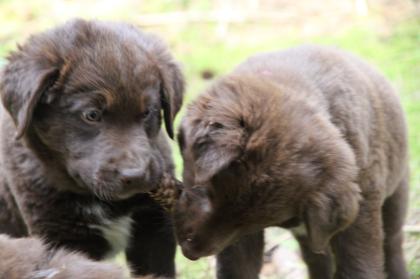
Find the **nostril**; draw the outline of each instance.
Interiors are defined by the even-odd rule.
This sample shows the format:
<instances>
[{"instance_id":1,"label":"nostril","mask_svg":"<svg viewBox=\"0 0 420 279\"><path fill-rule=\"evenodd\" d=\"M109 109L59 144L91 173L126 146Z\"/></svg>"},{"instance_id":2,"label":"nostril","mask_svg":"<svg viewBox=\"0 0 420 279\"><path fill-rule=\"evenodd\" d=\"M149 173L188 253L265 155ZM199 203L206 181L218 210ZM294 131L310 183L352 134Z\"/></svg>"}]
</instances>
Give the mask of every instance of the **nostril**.
<instances>
[{"instance_id":1,"label":"nostril","mask_svg":"<svg viewBox=\"0 0 420 279\"><path fill-rule=\"evenodd\" d=\"M190 243L192 243L194 238L193 232L192 229L188 229L185 234L184 236L185 238L184 237L185 242Z\"/></svg>"}]
</instances>

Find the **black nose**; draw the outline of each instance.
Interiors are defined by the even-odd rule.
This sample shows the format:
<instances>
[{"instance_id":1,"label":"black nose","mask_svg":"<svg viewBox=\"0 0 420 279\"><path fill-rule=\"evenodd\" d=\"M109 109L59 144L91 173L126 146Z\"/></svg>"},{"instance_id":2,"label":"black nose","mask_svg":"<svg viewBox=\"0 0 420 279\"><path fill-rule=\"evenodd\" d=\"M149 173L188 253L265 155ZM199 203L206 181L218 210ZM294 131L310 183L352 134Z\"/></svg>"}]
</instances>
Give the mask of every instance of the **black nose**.
<instances>
[{"instance_id":1,"label":"black nose","mask_svg":"<svg viewBox=\"0 0 420 279\"><path fill-rule=\"evenodd\" d=\"M193 246L191 242L191 239L187 239L181 243L181 249L184 255L184 256L193 261L198 260L200 257L196 250Z\"/></svg>"},{"instance_id":2,"label":"black nose","mask_svg":"<svg viewBox=\"0 0 420 279\"><path fill-rule=\"evenodd\" d=\"M142 183L142 180L143 182L145 178L145 174L144 170L138 169L122 169L124 170L120 170L120 178L122 183L126 185L137 185Z\"/></svg>"}]
</instances>

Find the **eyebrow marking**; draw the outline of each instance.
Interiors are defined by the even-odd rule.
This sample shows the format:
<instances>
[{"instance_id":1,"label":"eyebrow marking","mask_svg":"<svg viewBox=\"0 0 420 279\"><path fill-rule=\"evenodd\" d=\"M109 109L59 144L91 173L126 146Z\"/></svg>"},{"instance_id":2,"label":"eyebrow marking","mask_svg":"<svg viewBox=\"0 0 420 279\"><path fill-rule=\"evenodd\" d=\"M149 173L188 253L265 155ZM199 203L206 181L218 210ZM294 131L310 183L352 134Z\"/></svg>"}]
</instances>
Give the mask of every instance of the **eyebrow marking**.
<instances>
[{"instance_id":1,"label":"eyebrow marking","mask_svg":"<svg viewBox=\"0 0 420 279\"><path fill-rule=\"evenodd\" d=\"M100 94L105 100L106 107L111 107L117 103L117 97L115 92L108 89L104 89L99 92Z\"/></svg>"}]
</instances>

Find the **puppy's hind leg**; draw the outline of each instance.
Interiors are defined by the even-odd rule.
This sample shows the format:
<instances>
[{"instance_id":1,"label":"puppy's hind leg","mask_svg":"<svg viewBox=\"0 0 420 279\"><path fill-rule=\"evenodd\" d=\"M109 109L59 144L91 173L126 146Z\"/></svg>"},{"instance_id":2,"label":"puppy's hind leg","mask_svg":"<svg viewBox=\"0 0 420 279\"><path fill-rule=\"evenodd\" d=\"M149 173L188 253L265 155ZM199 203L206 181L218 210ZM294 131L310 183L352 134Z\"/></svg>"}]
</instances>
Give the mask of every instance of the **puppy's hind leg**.
<instances>
[{"instance_id":1,"label":"puppy's hind leg","mask_svg":"<svg viewBox=\"0 0 420 279\"><path fill-rule=\"evenodd\" d=\"M355 221L348 228L334 236L330 243L332 247L336 263L335 279L384 279L383 231L382 222L381 205L380 194L376 192L365 194L364 199L361 203L359 214Z\"/></svg>"},{"instance_id":2,"label":"puppy's hind leg","mask_svg":"<svg viewBox=\"0 0 420 279\"><path fill-rule=\"evenodd\" d=\"M262 267L264 244L264 235L262 231L255 234L244 236L236 243L224 249L221 253L217 255L217 279L259 279L259 273Z\"/></svg>"},{"instance_id":3,"label":"puppy's hind leg","mask_svg":"<svg viewBox=\"0 0 420 279\"><path fill-rule=\"evenodd\" d=\"M319 254L312 252L309 245L309 241L308 236L297 233L292 230L295 237L299 243L302 255L303 258L308 268L309 278L314 279L332 279L334 270L334 261L331 249L329 248L325 254Z\"/></svg>"},{"instance_id":4,"label":"puppy's hind leg","mask_svg":"<svg viewBox=\"0 0 420 279\"><path fill-rule=\"evenodd\" d=\"M396 191L385 202L382 209L385 237L384 243L385 259L385 269L387 274L387 278L392 279L408 279L409 277L406 267L402 248L403 238L403 233L402 228L407 210L408 200L408 180L406 177L400 184Z\"/></svg>"}]
</instances>

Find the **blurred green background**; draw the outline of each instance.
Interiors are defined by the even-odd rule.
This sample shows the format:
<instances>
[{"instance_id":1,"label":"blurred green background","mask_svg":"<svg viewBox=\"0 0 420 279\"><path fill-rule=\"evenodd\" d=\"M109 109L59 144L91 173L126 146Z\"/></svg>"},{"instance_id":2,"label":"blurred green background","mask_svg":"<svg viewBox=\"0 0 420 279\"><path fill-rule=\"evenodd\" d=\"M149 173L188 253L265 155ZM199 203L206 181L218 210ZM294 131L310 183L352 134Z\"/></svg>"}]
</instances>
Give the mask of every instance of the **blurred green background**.
<instances>
[{"instance_id":1,"label":"blurred green background","mask_svg":"<svg viewBox=\"0 0 420 279\"><path fill-rule=\"evenodd\" d=\"M280 49L304 43L316 43L341 47L359 55L381 70L391 81L401 94L401 99L406 112L410 131L411 165L411 189L410 210L405 229L406 234L405 247L406 256L412 278L420 278L420 16L420 3L416 0L327 0L323 1L309 0L175 0L128 0L110 1L58 0L54 1L38 0L0 0L0 65L5 63L6 54L31 34L48 28L74 17L129 21L146 31L155 32L166 40L175 56L182 63L188 85L185 100L186 104L208 85L212 78L230 71L237 64L254 53ZM262 273L264 278L305 278L305 268L299 257L296 244L288 232L278 229L268 229L266 238L267 253ZM179 278L203 279L214 277L214 259L209 258L194 262L184 259L179 252L177 258ZM176 146L174 152L178 175L183 167Z\"/></svg>"}]
</instances>

